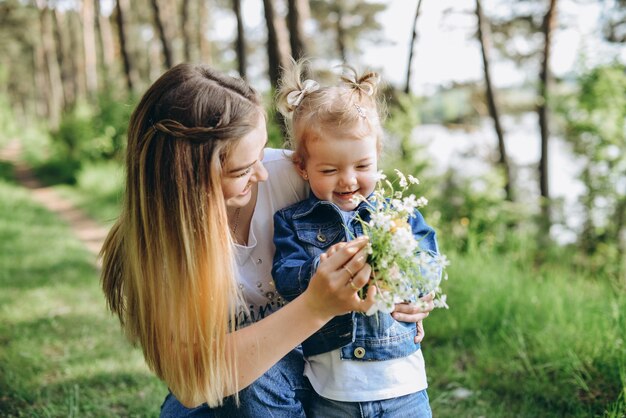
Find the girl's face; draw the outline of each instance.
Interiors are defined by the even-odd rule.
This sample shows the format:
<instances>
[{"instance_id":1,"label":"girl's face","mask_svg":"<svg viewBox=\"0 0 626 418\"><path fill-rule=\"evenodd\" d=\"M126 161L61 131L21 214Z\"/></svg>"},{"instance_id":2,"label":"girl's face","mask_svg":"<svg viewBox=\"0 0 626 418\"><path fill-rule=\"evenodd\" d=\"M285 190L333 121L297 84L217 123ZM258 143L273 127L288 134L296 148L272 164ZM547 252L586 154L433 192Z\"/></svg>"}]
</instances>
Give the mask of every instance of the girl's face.
<instances>
[{"instance_id":1,"label":"girl's face","mask_svg":"<svg viewBox=\"0 0 626 418\"><path fill-rule=\"evenodd\" d=\"M332 133L325 133L324 137L307 145L308 157L304 163L304 167L299 170L303 178L308 179L312 191L317 198L335 203L341 210L350 211L355 209L357 205L351 201L356 195L369 196L373 191L376 185L377 161L378 155L376 137L372 134L362 137L348 137Z\"/></svg>"},{"instance_id":2,"label":"girl's face","mask_svg":"<svg viewBox=\"0 0 626 418\"><path fill-rule=\"evenodd\" d=\"M263 150L267 142L267 136L265 120L263 115L259 114L259 120L256 128L243 137L234 147L230 152L229 158L226 161L223 168L223 175L221 181L226 206L235 208L244 206L251 200L251 190L253 185L259 182L266 180L268 174L261 161L263 157Z\"/></svg>"}]
</instances>

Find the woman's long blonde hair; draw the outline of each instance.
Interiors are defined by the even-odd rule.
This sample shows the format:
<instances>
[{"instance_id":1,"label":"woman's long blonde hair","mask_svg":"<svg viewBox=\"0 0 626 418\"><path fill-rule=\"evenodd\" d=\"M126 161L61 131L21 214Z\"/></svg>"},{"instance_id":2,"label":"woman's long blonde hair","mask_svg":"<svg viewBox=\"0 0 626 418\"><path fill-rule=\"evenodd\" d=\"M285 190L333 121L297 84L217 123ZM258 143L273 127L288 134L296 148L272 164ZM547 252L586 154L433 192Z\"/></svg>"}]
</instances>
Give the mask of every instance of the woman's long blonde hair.
<instances>
[{"instance_id":1,"label":"woman's long blonde hair","mask_svg":"<svg viewBox=\"0 0 626 418\"><path fill-rule=\"evenodd\" d=\"M181 64L164 73L145 93L130 119L126 163L126 186L121 214L107 237L101 252L103 264L101 283L110 309L117 314L129 339L142 348L147 364L164 381L184 405L206 402L211 406L220 404L225 393L236 393L236 366L233 354L226 344L226 334L232 330L237 293L232 260L232 245L220 178L223 163L235 143L256 127L262 109L257 93L243 81L223 75L206 66Z\"/></svg>"}]
</instances>

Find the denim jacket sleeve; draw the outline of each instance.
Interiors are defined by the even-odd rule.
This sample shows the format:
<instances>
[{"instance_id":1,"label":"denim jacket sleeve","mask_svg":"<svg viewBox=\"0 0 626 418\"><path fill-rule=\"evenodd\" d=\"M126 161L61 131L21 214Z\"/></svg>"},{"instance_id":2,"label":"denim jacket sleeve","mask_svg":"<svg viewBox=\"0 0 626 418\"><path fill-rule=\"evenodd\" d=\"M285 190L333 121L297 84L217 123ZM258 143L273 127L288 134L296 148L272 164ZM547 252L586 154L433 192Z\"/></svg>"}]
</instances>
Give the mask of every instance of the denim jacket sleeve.
<instances>
[{"instance_id":1,"label":"denim jacket sleeve","mask_svg":"<svg viewBox=\"0 0 626 418\"><path fill-rule=\"evenodd\" d=\"M419 244L421 250L433 254L438 254L438 247L435 230L427 224L421 213L416 209L413 216L410 217L409 222L415 239L418 240Z\"/></svg>"},{"instance_id":2,"label":"denim jacket sleeve","mask_svg":"<svg viewBox=\"0 0 626 418\"><path fill-rule=\"evenodd\" d=\"M286 219L284 211L278 211L274 216L274 243L276 248L273 263L272 274L277 290L286 300L290 301L294 299L305 291L319 264L319 256L312 257L299 242L296 235L295 228L291 219Z\"/></svg>"}]
</instances>

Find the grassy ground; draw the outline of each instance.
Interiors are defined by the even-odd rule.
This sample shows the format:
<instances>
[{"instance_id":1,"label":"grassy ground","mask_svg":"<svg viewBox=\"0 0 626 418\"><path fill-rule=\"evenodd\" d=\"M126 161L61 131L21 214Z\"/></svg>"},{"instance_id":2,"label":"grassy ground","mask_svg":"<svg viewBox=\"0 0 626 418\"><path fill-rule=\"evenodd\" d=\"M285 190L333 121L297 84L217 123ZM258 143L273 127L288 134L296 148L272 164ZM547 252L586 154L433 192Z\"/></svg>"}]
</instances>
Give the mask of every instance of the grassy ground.
<instances>
[{"instance_id":1,"label":"grassy ground","mask_svg":"<svg viewBox=\"0 0 626 418\"><path fill-rule=\"evenodd\" d=\"M68 199L82 209L94 219L106 226L110 226L118 216L121 199L121 192L123 185L123 170L120 164L111 161L97 164L87 165L79 172L76 185L72 186L64 185L58 185L54 186L56 191L62 196Z\"/></svg>"},{"instance_id":2,"label":"grassy ground","mask_svg":"<svg viewBox=\"0 0 626 418\"><path fill-rule=\"evenodd\" d=\"M605 281L593 279L569 270L565 264L561 267L554 266L538 272L507 262L507 257L484 256L451 256L450 279L447 284L450 311L435 311L427 321L427 333L424 350L431 387L429 391L433 408L439 416L533 417L556 416L579 417L604 416L623 417L626 412L625 394L626 378L626 298L624 290L613 287ZM459 400L460 388L469 390L467 399Z\"/></svg>"},{"instance_id":3,"label":"grassy ground","mask_svg":"<svg viewBox=\"0 0 626 418\"><path fill-rule=\"evenodd\" d=\"M567 261L538 271L505 255L449 255L452 260L449 282L445 284L451 310L434 312L426 321L427 335L423 345L430 385L429 393L436 417L624 417L626 412L626 300L625 291L602 277L589 277L570 268ZM88 263L88 256L63 225L46 212L29 201L24 191L5 180L0 182L0 334L0 416L155 416L166 389L144 367L140 354L125 343L115 320L106 313L97 282L97 272ZM100 220L108 223L115 215L119 201L119 170L114 166L101 166L85 170L75 187L58 189ZM9 167L0 165L0 175L7 179Z\"/></svg>"},{"instance_id":4,"label":"grassy ground","mask_svg":"<svg viewBox=\"0 0 626 418\"><path fill-rule=\"evenodd\" d=\"M67 227L29 199L26 191L11 182L11 166L0 164L0 285L0 417L89 417L156 416L167 389L145 368L141 353L127 344L121 334L117 320L108 315L98 283L98 271L90 263L91 257L77 240L72 237Z\"/></svg>"}]
</instances>

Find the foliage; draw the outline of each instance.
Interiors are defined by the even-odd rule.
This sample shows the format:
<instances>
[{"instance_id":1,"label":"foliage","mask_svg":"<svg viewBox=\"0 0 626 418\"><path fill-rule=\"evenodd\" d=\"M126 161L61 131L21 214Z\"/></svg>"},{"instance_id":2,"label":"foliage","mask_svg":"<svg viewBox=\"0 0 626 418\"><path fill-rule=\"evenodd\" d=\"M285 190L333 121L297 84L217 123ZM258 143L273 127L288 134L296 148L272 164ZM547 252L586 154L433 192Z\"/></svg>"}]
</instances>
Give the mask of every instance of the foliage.
<instances>
[{"instance_id":1,"label":"foliage","mask_svg":"<svg viewBox=\"0 0 626 418\"><path fill-rule=\"evenodd\" d=\"M61 184L54 187L56 191L101 224L110 226L119 214L124 184L122 163L115 161L98 161L83 164L76 174L76 183L72 185Z\"/></svg>"},{"instance_id":2,"label":"foliage","mask_svg":"<svg viewBox=\"0 0 626 418\"><path fill-rule=\"evenodd\" d=\"M437 209L430 218L440 231L443 241L454 250L465 253L479 250L486 252L508 253L512 256L524 258L535 246L529 237L534 228L528 208L520 203L512 203L505 200L502 184L504 178L495 171L478 177L466 177L462 173L451 169L440 179L438 193L433 195L430 206Z\"/></svg>"},{"instance_id":3,"label":"foliage","mask_svg":"<svg viewBox=\"0 0 626 418\"><path fill-rule=\"evenodd\" d=\"M364 39L380 44L382 27L377 20L378 14L385 10L386 6L383 2L370 1L366 2L353 0L310 0L311 15L315 20L317 26L315 46L326 43L324 51L332 51L329 55L343 60L354 61L352 55L348 56L342 55L348 52L357 56L361 53L360 44ZM328 52L324 54L318 51L318 56L326 56Z\"/></svg>"},{"instance_id":4,"label":"foliage","mask_svg":"<svg viewBox=\"0 0 626 418\"><path fill-rule=\"evenodd\" d=\"M384 167L390 167L390 170L396 169L414 176L419 177L430 167L430 159L426 153L425 149L414 141L413 136L415 129L419 129L422 107L422 103L417 97L394 91L384 93L388 96L387 103L389 115L384 125L386 136L383 146L384 162Z\"/></svg>"},{"instance_id":5,"label":"foliage","mask_svg":"<svg viewBox=\"0 0 626 418\"><path fill-rule=\"evenodd\" d=\"M109 94L101 94L97 107L84 102L76 104L71 110L63 114L59 128L51 133L52 142L49 160L36 168L39 173L53 183L74 183L78 172L83 163L120 158L125 145L127 124L132 110L132 104L117 100Z\"/></svg>"},{"instance_id":6,"label":"foliage","mask_svg":"<svg viewBox=\"0 0 626 418\"><path fill-rule=\"evenodd\" d=\"M574 154L582 166L579 177L587 190L581 197L581 202L585 212L579 239L579 246L588 265L590 260L595 267L605 270L618 270L623 262L624 252L623 234L626 227L626 67L620 63L595 68L581 75L578 81L578 90L561 98L557 108L562 121L565 138L571 143Z\"/></svg>"},{"instance_id":7,"label":"foliage","mask_svg":"<svg viewBox=\"0 0 626 418\"><path fill-rule=\"evenodd\" d=\"M0 91L0 147L6 144L10 140L15 138L18 131L17 123L9 102L4 94ZM0 77L0 83L2 78ZM2 69L0 66L0 70Z\"/></svg>"}]
</instances>

